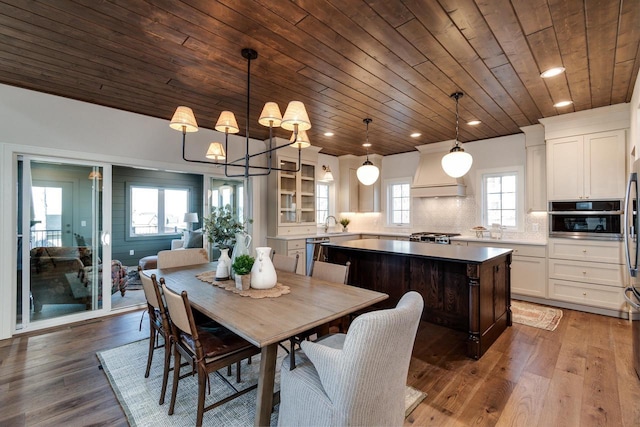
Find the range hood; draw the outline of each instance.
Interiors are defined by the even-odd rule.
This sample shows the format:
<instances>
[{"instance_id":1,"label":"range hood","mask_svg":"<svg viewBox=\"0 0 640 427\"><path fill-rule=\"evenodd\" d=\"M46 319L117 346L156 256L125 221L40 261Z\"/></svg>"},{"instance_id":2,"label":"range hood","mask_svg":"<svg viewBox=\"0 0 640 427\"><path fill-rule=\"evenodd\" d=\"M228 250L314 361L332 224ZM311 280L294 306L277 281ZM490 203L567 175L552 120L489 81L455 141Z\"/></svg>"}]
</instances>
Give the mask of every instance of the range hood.
<instances>
[{"instance_id":1,"label":"range hood","mask_svg":"<svg viewBox=\"0 0 640 427\"><path fill-rule=\"evenodd\" d=\"M413 182L411 186L411 197L420 197L424 198L433 197L462 197L466 196L466 188L463 177L453 178L447 175L442 168L441 163L441 158L449 152L447 151L431 152L421 150L417 147L421 152L420 159Z\"/></svg>"}]
</instances>

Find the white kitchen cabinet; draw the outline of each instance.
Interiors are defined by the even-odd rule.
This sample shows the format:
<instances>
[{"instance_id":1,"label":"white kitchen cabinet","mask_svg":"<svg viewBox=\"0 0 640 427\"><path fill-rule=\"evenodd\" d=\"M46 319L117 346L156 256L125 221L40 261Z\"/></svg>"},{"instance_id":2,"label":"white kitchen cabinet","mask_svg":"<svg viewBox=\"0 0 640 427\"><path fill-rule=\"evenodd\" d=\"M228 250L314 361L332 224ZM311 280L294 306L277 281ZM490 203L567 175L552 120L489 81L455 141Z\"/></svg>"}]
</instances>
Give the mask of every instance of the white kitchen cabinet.
<instances>
[{"instance_id":1,"label":"white kitchen cabinet","mask_svg":"<svg viewBox=\"0 0 640 427\"><path fill-rule=\"evenodd\" d=\"M369 186L362 185L357 178L357 169L362 165L363 160L351 155L340 157L340 178L339 201L339 212L381 212L381 177L373 184ZM374 155L370 155L370 160L379 168L381 168L381 160L380 156Z\"/></svg>"},{"instance_id":2,"label":"white kitchen cabinet","mask_svg":"<svg viewBox=\"0 0 640 427\"><path fill-rule=\"evenodd\" d=\"M625 130L614 130L610 131L552 139L547 141L547 191L549 200L604 199L620 199L624 198L626 178L626 134Z\"/></svg>"},{"instance_id":3,"label":"white kitchen cabinet","mask_svg":"<svg viewBox=\"0 0 640 427\"><path fill-rule=\"evenodd\" d=\"M626 308L623 296L623 292L627 279L627 274L623 264L623 249L622 242L614 241L598 241L563 239L549 239L549 246L548 273L549 271L548 290L549 298L557 300L624 312Z\"/></svg>"},{"instance_id":4,"label":"white kitchen cabinet","mask_svg":"<svg viewBox=\"0 0 640 427\"><path fill-rule=\"evenodd\" d=\"M502 242L477 242L469 241L467 246L477 246L507 248L513 249L511 268L511 294L517 298L518 295L522 295L542 298L546 298L547 294L546 253L546 247L541 245L514 244Z\"/></svg>"},{"instance_id":5,"label":"white kitchen cabinet","mask_svg":"<svg viewBox=\"0 0 640 427\"><path fill-rule=\"evenodd\" d=\"M537 124L520 128L525 134L526 167L525 196L526 194L525 207L527 212L540 211L547 212L546 169L546 150L544 128L541 124Z\"/></svg>"}]
</instances>

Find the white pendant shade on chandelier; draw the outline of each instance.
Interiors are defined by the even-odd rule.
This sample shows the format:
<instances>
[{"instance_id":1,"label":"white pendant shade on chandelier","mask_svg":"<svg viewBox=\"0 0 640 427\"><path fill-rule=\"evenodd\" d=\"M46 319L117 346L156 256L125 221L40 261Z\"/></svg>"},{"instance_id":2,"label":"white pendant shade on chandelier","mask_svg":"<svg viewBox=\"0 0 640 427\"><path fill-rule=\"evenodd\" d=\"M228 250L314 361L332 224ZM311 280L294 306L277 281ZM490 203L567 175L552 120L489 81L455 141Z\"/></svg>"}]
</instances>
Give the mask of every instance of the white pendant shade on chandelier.
<instances>
[{"instance_id":1,"label":"white pendant shade on chandelier","mask_svg":"<svg viewBox=\"0 0 640 427\"><path fill-rule=\"evenodd\" d=\"M455 146L451 149L449 153L442 158L441 163L442 167L446 174L454 178L459 178L466 174L472 166L473 160L472 156L459 146L458 140L459 136L459 122L458 101L463 96L463 92L456 92L449 97L456 99L456 127Z\"/></svg>"},{"instance_id":2,"label":"white pendant shade on chandelier","mask_svg":"<svg viewBox=\"0 0 640 427\"><path fill-rule=\"evenodd\" d=\"M369 160L368 155L368 150L371 145L368 139L368 125L373 121L369 117L362 120L366 125L366 143L362 145L365 146L367 150L367 156L365 161L362 166L357 169L356 174L358 179L363 185L368 186L374 184L377 180L379 176L379 169Z\"/></svg>"},{"instance_id":3,"label":"white pendant shade on chandelier","mask_svg":"<svg viewBox=\"0 0 640 427\"><path fill-rule=\"evenodd\" d=\"M224 146L218 142L210 143L205 157L214 161L187 159L185 153L185 147L186 133L198 131L198 126L192 109L185 106L178 106L170 122L171 128L182 132L183 160L191 162L212 164L225 167L225 176L232 177L243 177L267 175L273 170L281 170L281 168L272 165L272 152L281 148L291 146L298 149L298 162L296 171L300 170L301 149L311 146L306 131L312 127L304 105L301 101L290 101L283 117L276 102L266 102L258 120L259 124L269 127L269 133L268 148L258 152L251 152L249 136L250 96L250 69L251 61L256 59L258 55L256 50L246 48L241 51L242 55L247 61L247 83L245 147L243 156L235 160L226 162L228 149L228 135L238 133L240 130L233 112L229 111L222 111L215 125L215 130L225 134ZM289 143L278 146L274 145L272 129L277 127L281 127L286 130L293 132ZM266 166L262 164L251 163L251 159L262 155L266 158ZM241 173L230 173L228 168L241 168L245 170Z\"/></svg>"}]
</instances>

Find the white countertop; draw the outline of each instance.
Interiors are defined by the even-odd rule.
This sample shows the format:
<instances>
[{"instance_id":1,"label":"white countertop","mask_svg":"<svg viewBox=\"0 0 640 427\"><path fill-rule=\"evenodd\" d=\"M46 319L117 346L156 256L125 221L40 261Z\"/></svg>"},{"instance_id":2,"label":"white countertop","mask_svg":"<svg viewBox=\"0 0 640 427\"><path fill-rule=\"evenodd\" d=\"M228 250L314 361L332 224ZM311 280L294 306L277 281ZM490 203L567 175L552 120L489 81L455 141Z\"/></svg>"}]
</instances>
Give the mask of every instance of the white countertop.
<instances>
[{"instance_id":1,"label":"white countertop","mask_svg":"<svg viewBox=\"0 0 640 427\"><path fill-rule=\"evenodd\" d=\"M474 236L463 235L461 236L456 236L451 238L451 240L456 241L481 242L489 244L493 243L500 244L517 244L530 245L543 246L547 245L547 240L529 240L508 238L496 239L492 239L488 237L478 238Z\"/></svg>"}]
</instances>

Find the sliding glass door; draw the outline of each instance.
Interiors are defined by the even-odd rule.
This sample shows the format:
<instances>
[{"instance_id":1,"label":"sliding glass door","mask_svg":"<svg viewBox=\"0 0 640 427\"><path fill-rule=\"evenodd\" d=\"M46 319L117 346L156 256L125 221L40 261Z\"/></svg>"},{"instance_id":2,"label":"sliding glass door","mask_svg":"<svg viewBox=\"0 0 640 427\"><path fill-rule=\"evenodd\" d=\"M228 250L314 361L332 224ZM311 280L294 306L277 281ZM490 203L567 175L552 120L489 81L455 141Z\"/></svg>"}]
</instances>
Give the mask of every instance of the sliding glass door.
<instances>
[{"instance_id":1,"label":"sliding glass door","mask_svg":"<svg viewBox=\"0 0 640 427\"><path fill-rule=\"evenodd\" d=\"M18 225L17 253L18 259L16 329L26 329L31 324L49 325L63 323L60 318L69 316L68 321L74 321L83 317L83 313L103 309L104 284L111 269L103 267L105 248L109 244L108 234L103 233L103 167L70 161L40 159L33 157L23 156L18 159Z\"/></svg>"}]
</instances>

